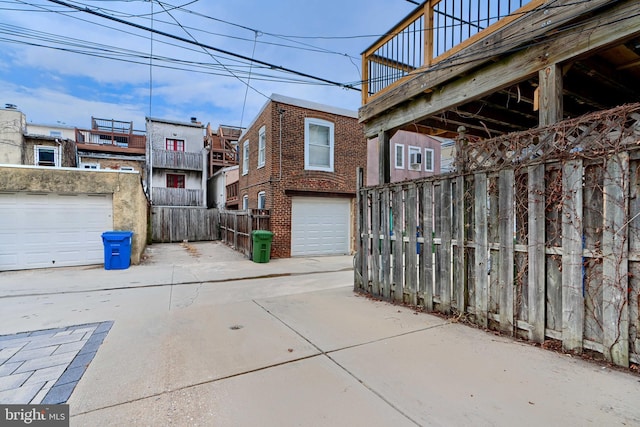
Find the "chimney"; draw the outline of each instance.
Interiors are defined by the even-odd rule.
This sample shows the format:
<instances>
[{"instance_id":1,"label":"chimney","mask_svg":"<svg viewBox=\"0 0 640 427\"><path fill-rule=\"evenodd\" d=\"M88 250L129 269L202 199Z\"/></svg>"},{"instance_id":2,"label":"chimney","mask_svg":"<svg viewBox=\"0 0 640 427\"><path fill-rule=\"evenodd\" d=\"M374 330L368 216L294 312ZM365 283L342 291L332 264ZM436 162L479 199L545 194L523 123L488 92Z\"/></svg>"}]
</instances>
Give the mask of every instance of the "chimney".
<instances>
[{"instance_id":1,"label":"chimney","mask_svg":"<svg viewBox=\"0 0 640 427\"><path fill-rule=\"evenodd\" d=\"M17 105L9 103L6 103L5 106L6 109L17 110Z\"/></svg>"}]
</instances>

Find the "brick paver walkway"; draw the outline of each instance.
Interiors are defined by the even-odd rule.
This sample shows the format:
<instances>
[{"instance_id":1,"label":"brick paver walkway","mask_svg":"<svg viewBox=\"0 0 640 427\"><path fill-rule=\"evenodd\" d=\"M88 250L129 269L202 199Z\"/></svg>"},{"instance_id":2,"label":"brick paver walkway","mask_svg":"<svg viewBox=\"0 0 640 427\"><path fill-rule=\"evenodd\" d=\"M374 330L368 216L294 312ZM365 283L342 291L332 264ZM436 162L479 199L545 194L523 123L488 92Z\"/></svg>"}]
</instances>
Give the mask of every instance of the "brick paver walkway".
<instances>
[{"instance_id":1,"label":"brick paver walkway","mask_svg":"<svg viewBox=\"0 0 640 427\"><path fill-rule=\"evenodd\" d=\"M0 404L57 404L66 402L112 326L113 322L104 322L81 325L0 336Z\"/></svg>"}]
</instances>

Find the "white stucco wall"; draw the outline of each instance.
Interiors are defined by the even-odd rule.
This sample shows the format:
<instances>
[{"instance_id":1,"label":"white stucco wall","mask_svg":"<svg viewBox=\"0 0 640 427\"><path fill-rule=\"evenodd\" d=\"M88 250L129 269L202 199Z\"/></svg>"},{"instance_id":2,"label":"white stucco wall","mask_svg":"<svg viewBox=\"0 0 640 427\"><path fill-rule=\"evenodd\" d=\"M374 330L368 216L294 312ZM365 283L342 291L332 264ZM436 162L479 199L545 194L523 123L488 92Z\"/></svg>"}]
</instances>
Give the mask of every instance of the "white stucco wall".
<instances>
[{"instance_id":1,"label":"white stucco wall","mask_svg":"<svg viewBox=\"0 0 640 427\"><path fill-rule=\"evenodd\" d=\"M0 164L9 164L18 165L22 164L23 135L26 130L26 117L22 112L16 109L8 109L2 108L0 111Z\"/></svg>"}]
</instances>

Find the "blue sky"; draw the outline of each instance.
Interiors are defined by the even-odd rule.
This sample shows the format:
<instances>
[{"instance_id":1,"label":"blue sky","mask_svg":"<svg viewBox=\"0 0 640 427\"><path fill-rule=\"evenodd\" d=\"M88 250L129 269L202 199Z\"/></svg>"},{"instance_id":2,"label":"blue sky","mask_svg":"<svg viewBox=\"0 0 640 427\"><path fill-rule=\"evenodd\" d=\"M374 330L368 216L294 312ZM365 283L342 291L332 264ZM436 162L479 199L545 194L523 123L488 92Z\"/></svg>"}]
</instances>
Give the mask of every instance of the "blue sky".
<instances>
[{"instance_id":1,"label":"blue sky","mask_svg":"<svg viewBox=\"0 0 640 427\"><path fill-rule=\"evenodd\" d=\"M151 40L149 32L44 0L0 1L0 104L14 103L26 114L28 122L49 124L62 123L83 128L89 127L91 117L133 121L135 129L144 129L144 117L149 116L186 121L193 117L205 123L248 126L271 93L275 93L354 110L360 106L360 92L319 84L293 75L275 71L157 34ZM67 1L103 14L272 64L342 83L356 82L361 79L361 52L417 6L405 0L213 0L169 0L165 1L131 0ZM293 84L290 79L305 80L304 84ZM151 68L149 57L152 50L154 57Z\"/></svg>"}]
</instances>

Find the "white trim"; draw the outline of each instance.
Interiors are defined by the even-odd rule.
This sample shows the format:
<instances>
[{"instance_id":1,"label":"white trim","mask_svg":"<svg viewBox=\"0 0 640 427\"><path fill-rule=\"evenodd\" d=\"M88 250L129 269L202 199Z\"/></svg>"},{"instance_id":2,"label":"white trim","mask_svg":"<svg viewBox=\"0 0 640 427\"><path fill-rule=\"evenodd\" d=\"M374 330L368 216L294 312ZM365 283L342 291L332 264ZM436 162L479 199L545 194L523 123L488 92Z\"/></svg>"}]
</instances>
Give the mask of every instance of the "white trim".
<instances>
[{"instance_id":1,"label":"white trim","mask_svg":"<svg viewBox=\"0 0 640 427\"><path fill-rule=\"evenodd\" d=\"M420 158L420 162L411 163L413 162L412 158L412 154L422 155L421 151L422 151L420 147L414 146L409 146L408 149L408 169L410 170L419 171L423 168L422 167L421 163L424 161Z\"/></svg>"},{"instance_id":2,"label":"white trim","mask_svg":"<svg viewBox=\"0 0 640 427\"><path fill-rule=\"evenodd\" d=\"M80 164L80 168L82 169L99 170L100 168L100 164L98 163L86 163L84 162Z\"/></svg>"},{"instance_id":3,"label":"white trim","mask_svg":"<svg viewBox=\"0 0 640 427\"><path fill-rule=\"evenodd\" d=\"M258 202L257 207L259 209L266 209L266 192L264 191L259 191L257 197ZM261 196L263 201L262 206L261 205Z\"/></svg>"},{"instance_id":4,"label":"white trim","mask_svg":"<svg viewBox=\"0 0 640 427\"><path fill-rule=\"evenodd\" d=\"M314 170L330 172L334 172L334 124L328 121L314 118L305 118L304 139L304 170ZM310 145L310 125L327 127L329 131L329 165L325 166L311 165L309 161L310 157L309 147Z\"/></svg>"},{"instance_id":5,"label":"white trim","mask_svg":"<svg viewBox=\"0 0 640 427\"><path fill-rule=\"evenodd\" d=\"M405 167L405 155L404 144L400 144L396 143L394 147L394 161L395 169L404 169ZM398 160L398 148L402 148L401 149L400 163Z\"/></svg>"},{"instance_id":6,"label":"white trim","mask_svg":"<svg viewBox=\"0 0 640 427\"><path fill-rule=\"evenodd\" d=\"M59 147L55 147L46 145L34 145L34 165L41 167L60 167L60 154ZM43 166L39 165L40 159L40 150L42 149L49 150L53 150L54 160L53 165L47 165Z\"/></svg>"},{"instance_id":7,"label":"white trim","mask_svg":"<svg viewBox=\"0 0 640 427\"><path fill-rule=\"evenodd\" d=\"M248 195L244 194L242 200L242 208L243 210L247 210L248 208Z\"/></svg>"},{"instance_id":8,"label":"white trim","mask_svg":"<svg viewBox=\"0 0 640 427\"><path fill-rule=\"evenodd\" d=\"M424 157L423 162L425 166L425 171L429 172L433 172L434 170L435 156L435 152L433 149L429 148L425 148L424 153ZM430 162L426 162L428 158L430 158ZM429 151L430 157L426 155Z\"/></svg>"},{"instance_id":9,"label":"white trim","mask_svg":"<svg viewBox=\"0 0 640 427\"><path fill-rule=\"evenodd\" d=\"M242 174L243 176L248 174L249 168L249 140L245 140L243 143L242 148Z\"/></svg>"},{"instance_id":10,"label":"white trim","mask_svg":"<svg viewBox=\"0 0 640 427\"><path fill-rule=\"evenodd\" d=\"M258 140L258 160L257 169L261 168L265 166L266 158L266 126L262 126L259 131Z\"/></svg>"}]
</instances>

